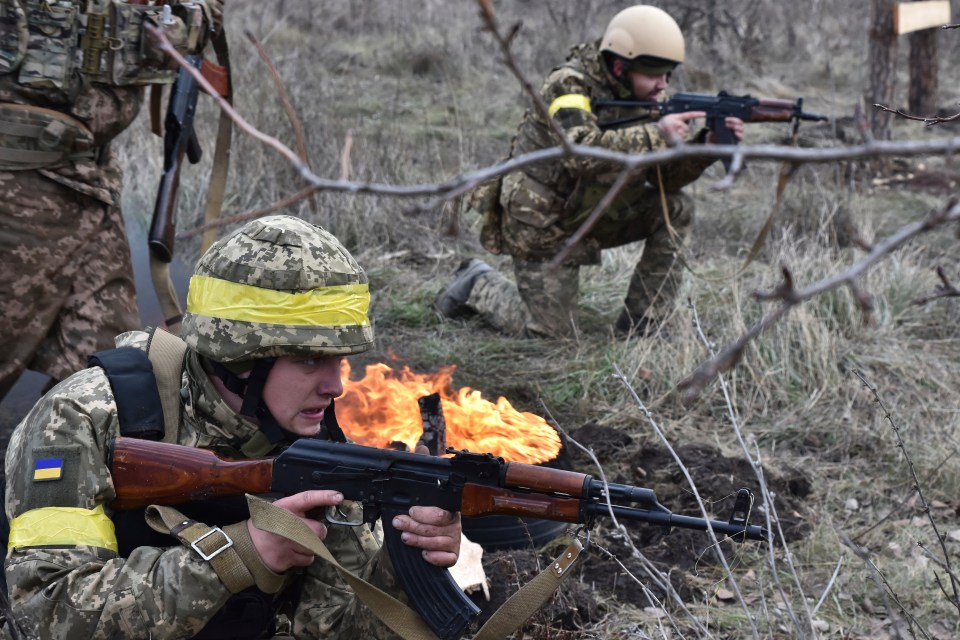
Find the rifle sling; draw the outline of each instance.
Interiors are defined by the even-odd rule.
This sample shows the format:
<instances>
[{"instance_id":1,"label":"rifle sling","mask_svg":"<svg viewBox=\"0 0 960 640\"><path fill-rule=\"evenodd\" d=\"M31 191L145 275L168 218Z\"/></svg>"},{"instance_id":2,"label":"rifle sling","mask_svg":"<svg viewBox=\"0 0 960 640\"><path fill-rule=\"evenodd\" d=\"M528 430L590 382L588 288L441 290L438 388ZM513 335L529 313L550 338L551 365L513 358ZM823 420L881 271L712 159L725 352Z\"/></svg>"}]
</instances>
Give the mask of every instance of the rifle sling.
<instances>
[{"instance_id":1,"label":"rifle sling","mask_svg":"<svg viewBox=\"0 0 960 640\"><path fill-rule=\"evenodd\" d=\"M187 348L186 343L158 326L151 333L147 348L147 354L152 364L157 389L159 394L164 421L164 442L177 444L183 404L181 401L180 390L182 386L182 375Z\"/></svg>"},{"instance_id":2,"label":"rifle sling","mask_svg":"<svg viewBox=\"0 0 960 640\"><path fill-rule=\"evenodd\" d=\"M582 543L575 537L572 543L544 570L505 601L481 628L473 640L497 640L511 636L516 629L533 615L556 591L564 577L570 573L573 568L584 555Z\"/></svg>"},{"instance_id":3,"label":"rifle sling","mask_svg":"<svg viewBox=\"0 0 960 640\"><path fill-rule=\"evenodd\" d=\"M161 113L162 105L163 85L153 85L150 87L149 108L150 122L151 132L160 137L163 137L163 122Z\"/></svg>"},{"instance_id":4,"label":"rifle sling","mask_svg":"<svg viewBox=\"0 0 960 640\"><path fill-rule=\"evenodd\" d=\"M778 178L774 205L752 244L749 252L742 265L733 274L717 277L709 277L694 270L688 261L684 258L678 236L669 219L669 208L667 203L660 165L656 166L663 218L667 230L677 247L677 261L695 277L708 282L721 282L735 278L744 272L751 263L759 254L781 207L785 188L796 167L793 163L784 162L779 173Z\"/></svg>"},{"instance_id":5,"label":"rifle sling","mask_svg":"<svg viewBox=\"0 0 960 640\"><path fill-rule=\"evenodd\" d=\"M247 494L247 499L252 523L257 528L291 540L310 550L315 554L331 564L372 612L392 630L406 640L437 640L437 636L427 626L417 613L402 603L340 565L323 543L303 521L293 514L262 499Z\"/></svg>"},{"instance_id":6,"label":"rifle sling","mask_svg":"<svg viewBox=\"0 0 960 640\"><path fill-rule=\"evenodd\" d=\"M229 165L232 134L232 122L224 110L220 110L218 122L218 130L208 192L208 198L204 216L204 224L208 225L219 218L223 203ZM212 45L219 64L226 69L226 93L222 96L228 104L232 104L232 77L229 60L229 53L225 30L221 29L213 36ZM200 250L201 256L215 241L217 232L215 228L207 228L202 237Z\"/></svg>"},{"instance_id":7,"label":"rifle sling","mask_svg":"<svg viewBox=\"0 0 960 640\"><path fill-rule=\"evenodd\" d=\"M340 565L320 539L295 515L263 499L247 494L247 500L253 525L259 529L284 537L303 546L334 566L342 578L349 584L360 599L381 621L406 640L438 640L436 636L415 611ZM515 593L496 611L475 636L473 640L498 640L509 636L551 597L563 579L583 556L581 543L575 538L573 543L541 573Z\"/></svg>"}]
</instances>

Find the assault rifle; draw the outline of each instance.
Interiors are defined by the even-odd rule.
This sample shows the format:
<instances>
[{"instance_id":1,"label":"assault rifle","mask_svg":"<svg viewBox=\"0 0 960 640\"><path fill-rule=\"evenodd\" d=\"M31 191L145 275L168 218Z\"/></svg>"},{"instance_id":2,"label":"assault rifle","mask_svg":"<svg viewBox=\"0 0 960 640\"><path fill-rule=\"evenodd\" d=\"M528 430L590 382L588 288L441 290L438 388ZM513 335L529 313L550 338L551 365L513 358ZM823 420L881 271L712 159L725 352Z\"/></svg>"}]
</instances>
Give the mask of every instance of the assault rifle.
<instances>
[{"instance_id":1,"label":"assault rifle","mask_svg":"<svg viewBox=\"0 0 960 640\"><path fill-rule=\"evenodd\" d=\"M199 83L185 68L181 68L171 88L167 111L164 122L164 156L163 169L148 237L148 243L152 254L163 263L172 261L176 222L176 200L182 163L185 155L193 165L201 161L202 153L194 128L194 121L199 93ZM201 54L190 54L185 57L193 67L200 69L205 61Z\"/></svg>"},{"instance_id":2,"label":"assault rifle","mask_svg":"<svg viewBox=\"0 0 960 640\"><path fill-rule=\"evenodd\" d=\"M522 463L507 462L493 455L450 450L454 457L440 457L313 439L300 439L275 458L228 460L202 449L122 437L113 442L111 472L116 494L112 507L119 510L141 508L153 504L175 504L231 495L277 493L288 495L311 489L339 490L346 498L363 504L363 521L345 522L333 507L326 518L333 524L358 525L382 519L387 549L401 585L425 622L442 640L458 639L480 611L454 582L448 571L426 562L418 549L405 545L391 524L393 517L416 505L436 506L469 517L496 515L527 517L588 525L613 513L618 520L643 522L659 526L707 530L738 540L768 540L767 530L748 523L753 500L750 490L741 488L728 523L674 514L659 502L653 490L621 484L606 484L588 475Z\"/></svg>"},{"instance_id":3,"label":"assault rifle","mask_svg":"<svg viewBox=\"0 0 960 640\"><path fill-rule=\"evenodd\" d=\"M665 115L697 111L706 112L707 128L713 133L716 144L736 144L737 140L725 123L726 117L736 117L745 122L793 122L795 132L801 121L829 121L829 116L803 111L803 97L793 101L778 99L759 99L749 95L737 96L722 91L717 95L680 92L663 102L627 100L595 100L591 106L594 111L614 108L639 110L635 115L598 123L601 129L609 129L648 119L657 119ZM730 159L723 162L729 170Z\"/></svg>"},{"instance_id":4,"label":"assault rifle","mask_svg":"<svg viewBox=\"0 0 960 640\"><path fill-rule=\"evenodd\" d=\"M199 93L199 84L185 68L181 68L171 89L164 123L163 140L164 151L163 168L148 236L148 246L150 251L151 275L165 321L168 327L175 332L180 322L182 313L178 299L169 275L169 265L173 258L176 229L176 201L184 155L194 165L201 160L202 152L194 128L194 121ZM204 63L203 54L195 53L186 57L190 65L200 70Z\"/></svg>"}]
</instances>

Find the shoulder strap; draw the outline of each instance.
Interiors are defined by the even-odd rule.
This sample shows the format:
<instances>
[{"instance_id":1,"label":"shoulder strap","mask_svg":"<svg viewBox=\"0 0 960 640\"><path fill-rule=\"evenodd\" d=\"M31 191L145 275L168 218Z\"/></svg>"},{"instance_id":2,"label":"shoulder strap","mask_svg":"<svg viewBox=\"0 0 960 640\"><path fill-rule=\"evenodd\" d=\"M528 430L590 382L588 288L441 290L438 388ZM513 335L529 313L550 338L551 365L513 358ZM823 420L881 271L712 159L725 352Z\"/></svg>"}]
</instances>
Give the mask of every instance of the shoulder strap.
<instances>
[{"instance_id":1,"label":"shoulder strap","mask_svg":"<svg viewBox=\"0 0 960 640\"><path fill-rule=\"evenodd\" d=\"M88 358L87 365L102 368L108 379L116 401L120 432L122 436L152 440L161 440L164 436L164 427L162 407L150 362L142 350L132 347L121 347L97 352Z\"/></svg>"},{"instance_id":2,"label":"shoulder strap","mask_svg":"<svg viewBox=\"0 0 960 640\"><path fill-rule=\"evenodd\" d=\"M161 328L154 328L147 346L147 354L152 365L161 405L164 424L163 442L176 443L180 424L182 405L180 394L187 345L184 341Z\"/></svg>"}]
</instances>

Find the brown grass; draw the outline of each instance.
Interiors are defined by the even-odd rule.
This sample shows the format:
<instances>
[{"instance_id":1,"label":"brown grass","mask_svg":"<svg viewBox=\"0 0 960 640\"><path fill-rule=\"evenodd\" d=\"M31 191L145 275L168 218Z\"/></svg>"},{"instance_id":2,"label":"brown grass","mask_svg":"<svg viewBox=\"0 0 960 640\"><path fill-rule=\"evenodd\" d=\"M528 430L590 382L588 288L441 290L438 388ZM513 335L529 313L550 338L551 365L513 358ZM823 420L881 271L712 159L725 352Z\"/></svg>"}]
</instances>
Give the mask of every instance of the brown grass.
<instances>
[{"instance_id":1,"label":"brown grass","mask_svg":"<svg viewBox=\"0 0 960 640\"><path fill-rule=\"evenodd\" d=\"M456 381L540 414L545 406L565 429L593 422L625 432L638 444L660 441L627 388L634 389L673 447L692 442L743 458L731 415L749 451L772 472L789 467L803 470L814 488L797 515L810 527L808 535L787 545L770 553L754 545L743 549L732 573L745 593L746 605L711 597L725 577L712 564L690 580L700 585L688 607L713 638L750 636L747 611L761 638L896 637L883 591L894 592L915 623L901 636L952 637L958 630L958 610L935 585L946 573L921 554L917 541L940 554L929 523L920 514L905 458L917 467L942 533L960 529L956 513L960 466L957 450L960 352L954 300L917 307L911 300L935 288L937 264L958 278L956 240L941 232L896 252L861 283L875 297L876 311L867 325L849 291L840 288L804 304L751 345L740 365L694 406L682 405L674 387L715 349L734 340L767 309L750 294L777 285L780 265L790 266L798 283L811 283L841 270L859 257L856 249L836 247L839 220L846 214L868 238L879 237L943 204L946 191L930 180L918 189L910 179L883 183L861 166L849 182L837 166L804 167L787 189L781 213L760 257L736 278L747 250L773 206L776 165L755 162L728 192L711 189L721 175L715 168L690 191L698 200L698 217L687 257L695 272L686 277L684 298L669 323L672 341L614 341L609 330L640 247L631 246L607 252L602 266L583 270L582 335L572 344L502 338L473 321L443 321L430 310L430 301L463 255L484 255L477 242L477 219L461 217L458 235L448 235L450 219L411 200L320 194L316 212L305 202L286 211L320 223L346 241L371 275L379 343L370 360L393 355L420 371L456 362ZM526 101L470 2L431 1L321 2L231 0L227 5L239 111L259 128L293 146L292 133L265 70L241 31L249 28L270 54L303 121L312 168L318 175L337 178L346 134L352 134L351 178L397 184L439 181L495 161L504 154ZM810 3L739 1L724 3L686 0L668 5L690 33L690 59L674 85L686 90L750 92L767 97L804 96L808 109L849 117L864 85L867 1L818 0ZM577 42L600 34L606 21L624 3L578 0L537 3L503 0L494 4L502 25L524 20L514 48L518 61L535 82ZM225 215L266 205L304 187L273 151L238 135ZM124 139L127 162L139 167L124 196L132 224L144 224L159 167L160 145L145 132L145 117ZM578 637L660 637L654 610L620 605L607 594L597 593L605 615L588 623ZM209 167L205 163L184 177L181 228L194 224ZM907 162L899 171L949 179L957 170L940 158ZM897 448L890 426L853 370L869 379L901 427L906 449ZM750 143L783 139L784 129L756 126L747 130ZM874 526L862 539L876 570L841 542ZM944 135L915 123L897 123L896 137ZM688 620L669 604L664 609L679 634L695 636ZM948 31L941 40L946 62L960 46L960 38ZM559 629L540 623L526 637L564 637ZM196 239L177 246L187 265L196 257ZM211 141L213 113L205 108L200 138ZM610 462L610 473L629 471L629 459ZM950 105L958 87L943 86L943 104ZM611 378L615 366L624 372L626 385ZM694 324L695 316L709 343L704 345ZM832 136L832 128L820 127L817 138Z\"/></svg>"}]
</instances>

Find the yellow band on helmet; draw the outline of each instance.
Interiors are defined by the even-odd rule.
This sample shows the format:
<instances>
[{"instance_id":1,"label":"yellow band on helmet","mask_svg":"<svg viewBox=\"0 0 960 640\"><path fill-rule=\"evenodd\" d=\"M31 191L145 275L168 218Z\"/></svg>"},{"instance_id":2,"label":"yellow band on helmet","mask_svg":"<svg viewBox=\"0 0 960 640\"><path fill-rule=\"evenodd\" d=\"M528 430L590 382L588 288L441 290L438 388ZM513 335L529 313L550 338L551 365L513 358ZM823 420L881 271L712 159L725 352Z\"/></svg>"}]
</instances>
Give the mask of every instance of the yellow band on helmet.
<instances>
[{"instance_id":1,"label":"yellow band on helmet","mask_svg":"<svg viewBox=\"0 0 960 640\"><path fill-rule=\"evenodd\" d=\"M548 112L551 117L560 109L579 109L588 112L592 112L589 98L581 94L565 94L555 99L549 107Z\"/></svg>"},{"instance_id":2,"label":"yellow band on helmet","mask_svg":"<svg viewBox=\"0 0 960 640\"><path fill-rule=\"evenodd\" d=\"M368 314L370 300L368 284L355 284L323 287L304 292L297 293L261 288L206 276L193 276L190 281L187 303L187 312L196 315L253 323L322 327L355 326L369 326Z\"/></svg>"},{"instance_id":3,"label":"yellow band on helmet","mask_svg":"<svg viewBox=\"0 0 960 640\"><path fill-rule=\"evenodd\" d=\"M106 515L102 506L98 506L93 509L58 507L47 507L30 510L11 520L8 544L8 551L21 547L54 546L94 546L117 552L118 548L114 525L110 518Z\"/></svg>"}]
</instances>

